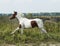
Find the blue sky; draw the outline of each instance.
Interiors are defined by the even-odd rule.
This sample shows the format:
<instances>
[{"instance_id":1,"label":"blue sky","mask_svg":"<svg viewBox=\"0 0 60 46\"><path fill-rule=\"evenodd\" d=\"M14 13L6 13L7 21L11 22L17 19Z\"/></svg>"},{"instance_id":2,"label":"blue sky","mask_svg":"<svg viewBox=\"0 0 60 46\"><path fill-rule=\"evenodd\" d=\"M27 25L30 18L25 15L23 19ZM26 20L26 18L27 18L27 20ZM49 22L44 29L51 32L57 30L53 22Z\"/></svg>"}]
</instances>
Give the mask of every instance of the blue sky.
<instances>
[{"instance_id":1,"label":"blue sky","mask_svg":"<svg viewBox=\"0 0 60 46\"><path fill-rule=\"evenodd\" d=\"M0 0L0 13L13 13L13 11L21 12L26 13L32 12L31 13L33 12L34 13L47 12L60 12L60 0Z\"/></svg>"}]
</instances>

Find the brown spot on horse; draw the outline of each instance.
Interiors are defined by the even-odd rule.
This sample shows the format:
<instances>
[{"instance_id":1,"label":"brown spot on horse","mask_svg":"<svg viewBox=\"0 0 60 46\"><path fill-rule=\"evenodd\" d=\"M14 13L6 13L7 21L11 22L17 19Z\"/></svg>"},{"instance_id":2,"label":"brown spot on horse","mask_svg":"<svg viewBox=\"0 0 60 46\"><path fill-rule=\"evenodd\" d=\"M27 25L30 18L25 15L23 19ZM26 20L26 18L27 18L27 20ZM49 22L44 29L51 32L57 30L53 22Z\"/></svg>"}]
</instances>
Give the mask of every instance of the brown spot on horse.
<instances>
[{"instance_id":1,"label":"brown spot on horse","mask_svg":"<svg viewBox=\"0 0 60 46\"><path fill-rule=\"evenodd\" d=\"M36 21L31 21L31 24L32 28L37 27L39 26L37 24Z\"/></svg>"}]
</instances>

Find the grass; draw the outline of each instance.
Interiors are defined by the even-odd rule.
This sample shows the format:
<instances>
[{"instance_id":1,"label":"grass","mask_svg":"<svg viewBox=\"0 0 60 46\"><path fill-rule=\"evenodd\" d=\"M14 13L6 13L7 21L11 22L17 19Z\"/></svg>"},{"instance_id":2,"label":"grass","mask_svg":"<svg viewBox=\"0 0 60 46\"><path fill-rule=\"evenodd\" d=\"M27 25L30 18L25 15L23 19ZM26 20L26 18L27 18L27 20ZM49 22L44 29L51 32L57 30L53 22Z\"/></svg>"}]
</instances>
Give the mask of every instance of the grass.
<instances>
[{"instance_id":1,"label":"grass","mask_svg":"<svg viewBox=\"0 0 60 46\"><path fill-rule=\"evenodd\" d=\"M35 43L48 42L60 42L60 22L53 22L55 21L50 22L48 21L44 22L45 29L46 29L48 33L51 37L50 39L46 34L41 34L38 28L37 27L33 28L29 29L31 28L27 29L24 29L24 34L22 35L21 36L20 31L19 29L16 33L15 31L15 34L11 35L10 33L18 26L18 21L16 19L11 21L9 21L8 17L6 21L4 18L4 21L0 20L0 43L4 43L13 44L17 44L18 46L18 43Z\"/></svg>"}]
</instances>

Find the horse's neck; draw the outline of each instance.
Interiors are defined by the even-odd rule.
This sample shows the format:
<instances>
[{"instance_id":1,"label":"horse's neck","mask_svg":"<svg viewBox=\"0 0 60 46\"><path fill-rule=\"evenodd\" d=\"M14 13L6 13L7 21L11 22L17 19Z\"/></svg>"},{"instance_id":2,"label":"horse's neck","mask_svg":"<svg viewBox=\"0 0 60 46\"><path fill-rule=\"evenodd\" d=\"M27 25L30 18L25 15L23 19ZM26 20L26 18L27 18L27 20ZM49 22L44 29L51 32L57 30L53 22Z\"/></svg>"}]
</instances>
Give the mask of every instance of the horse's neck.
<instances>
[{"instance_id":1,"label":"horse's neck","mask_svg":"<svg viewBox=\"0 0 60 46\"><path fill-rule=\"evenodd\" d=\"M29 20L26 18L20 17L22 18L17 17L18 21L20 22L25 20Z\"/></svg>"}]
</instances>

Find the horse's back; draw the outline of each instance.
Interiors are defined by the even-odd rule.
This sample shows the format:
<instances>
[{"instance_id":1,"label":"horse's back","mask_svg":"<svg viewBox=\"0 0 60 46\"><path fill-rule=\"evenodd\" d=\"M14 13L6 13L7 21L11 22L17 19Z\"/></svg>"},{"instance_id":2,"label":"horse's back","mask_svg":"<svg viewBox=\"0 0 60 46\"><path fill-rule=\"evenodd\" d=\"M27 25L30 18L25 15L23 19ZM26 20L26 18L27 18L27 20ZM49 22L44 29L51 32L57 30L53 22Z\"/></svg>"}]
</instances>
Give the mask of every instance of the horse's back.
<instances>
[{"instance_id":1,"label":"horse's back","mask_svg":"<svg viewBox=\"0 0 60 46\"><path fill-rule=\"evenodd\" d=\"M37 18L32 20L34 20L34 21L38 22L42 22L42 19Z\"/></svg>"}]
</instances>

